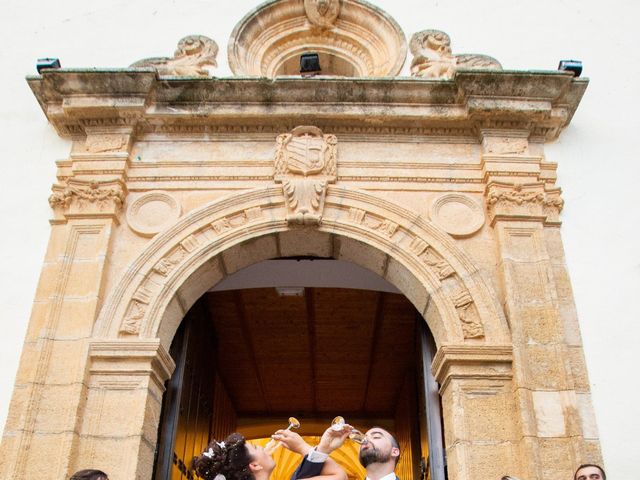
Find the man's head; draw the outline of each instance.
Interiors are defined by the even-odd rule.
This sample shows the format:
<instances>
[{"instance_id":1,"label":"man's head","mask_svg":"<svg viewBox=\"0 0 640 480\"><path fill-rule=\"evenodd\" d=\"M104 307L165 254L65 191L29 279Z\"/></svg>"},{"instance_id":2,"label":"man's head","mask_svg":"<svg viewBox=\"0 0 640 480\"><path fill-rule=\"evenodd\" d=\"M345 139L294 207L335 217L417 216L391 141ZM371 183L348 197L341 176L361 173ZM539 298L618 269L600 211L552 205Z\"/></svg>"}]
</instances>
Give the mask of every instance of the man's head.
<instances>
[{"instance_id":1,"label":"man's head","mask_svg":"<svg viewBox=\"0 0 640 480\"><path fill-rule=\"evenodd\" d=\"M366 468L370 465L375 463L384 464L388 464L395 467L399 459L400 451L398 442L393 435L383 428L378 427L374 427L366 432L365 437L367 441L360 448L359 458L362 465Z\"/></svg>"},{"instance_id":2,"label":"man's head","mask_svg":"<svg viewBox=\"0 0 640 480\"><path fill-rule=\"evenodd\" d=\"M579 466L574 475L574 480L606 480L606 475L602 467L598 465L592 464L584 464Z\"/></svg>"},{"instance_id":3,"label":"man's head","mask_svg":"<svg viewBox=\"0 0 640 480\"><path fill-rule=\"evenodd\" d=\"M81 470L75 473L71 476L70 480L108 480L107 474L100 470L92 469L84 469L86 470Z\"/></svg>"}]
</instances>

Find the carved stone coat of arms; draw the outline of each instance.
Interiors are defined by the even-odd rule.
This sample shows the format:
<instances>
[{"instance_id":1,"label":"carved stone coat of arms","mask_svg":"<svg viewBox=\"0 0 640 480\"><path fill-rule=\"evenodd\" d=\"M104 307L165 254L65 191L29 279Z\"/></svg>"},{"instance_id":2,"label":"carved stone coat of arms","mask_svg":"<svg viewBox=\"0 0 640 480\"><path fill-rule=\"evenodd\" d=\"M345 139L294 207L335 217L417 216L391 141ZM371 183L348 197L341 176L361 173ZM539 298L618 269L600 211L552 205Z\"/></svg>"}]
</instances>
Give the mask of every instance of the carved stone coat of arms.
<instances>
[{"instance_id":1,"label":"carved stone coat of arms","mask_svg":"<svg viewBox=\"0 0 640 480\"><path fill-rule=\"evenodd\" d=\"M305 225L320 224L328 183L333 183L336 179L337 147L337 137L330 134L325 135L319 128L311 126L301 126L293 129L290 133L282 134L277 137L277 147L275 159L275 181L283 184L283 188L288 211L287 218L288 223Z\"/></svg>"}]
</instances>

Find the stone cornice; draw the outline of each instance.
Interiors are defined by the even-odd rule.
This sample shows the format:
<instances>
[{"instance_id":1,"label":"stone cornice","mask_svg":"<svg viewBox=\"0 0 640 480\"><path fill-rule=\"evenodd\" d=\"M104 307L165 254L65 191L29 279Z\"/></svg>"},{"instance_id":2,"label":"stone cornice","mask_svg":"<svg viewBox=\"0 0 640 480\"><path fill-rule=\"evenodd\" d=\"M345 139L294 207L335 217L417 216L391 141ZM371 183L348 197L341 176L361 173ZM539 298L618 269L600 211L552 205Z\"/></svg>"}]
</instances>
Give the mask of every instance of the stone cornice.
<instances>
[{"instance_id":1,"label":"stone cornice","mask_svg":"<svg viewBox=\"0 0 640 480\"><path fill-rule=\"evenodd\" d=\"M299 124L346 126L377 126L402 135L408 128L446 128L453 135L471 131L479 133L482 129L524 130L549 140L557 137L562 129L568 125L588 84L588 79L576 79L569 74L562 72L461 71L450 81L406 78L351 78L317 77L312 78L282 77L274 80L256 77L222 78L224 79L160 77L151 68L116 70L73 70L63 69L44 72L42 76L28 77L28 82L48 119L63 137L85 136L87 128L126 128L155 126L180 127L195 125L232 127L236 125L271 127L289 126L292 117Z\"/></svg>"},{"instance_id":2,"label":"stone cornice","mask_svg":"<svg viewBox=\"0 0 640 480\"><path fill-rule=\"evenodd\" d=\"M497 345L493 346L487 345L464 346L460 345L442 345L437 351L432 364L432 372L442 391L446 388L452 378L465 379L478 379L509 380L512 376L511 366L513 359L512 347L508 345Z\"/></svg>"},{"instance_id":3,"label":"stone cornice","mask_svg":"<svg viewBox=\"0 0 640 480\"><path fill-rule=\"evenodd\" d=\"M91 375L102 377L100 383L103 388L129 389L138 384L136 377L149 376L160 392L164 391L164 383L171 375L176 367L174 361L157 339L149 340L134 340L118 341L111 339L96 339L89 345L89 355L91 362Z\"/></svg>"}]
</instances>

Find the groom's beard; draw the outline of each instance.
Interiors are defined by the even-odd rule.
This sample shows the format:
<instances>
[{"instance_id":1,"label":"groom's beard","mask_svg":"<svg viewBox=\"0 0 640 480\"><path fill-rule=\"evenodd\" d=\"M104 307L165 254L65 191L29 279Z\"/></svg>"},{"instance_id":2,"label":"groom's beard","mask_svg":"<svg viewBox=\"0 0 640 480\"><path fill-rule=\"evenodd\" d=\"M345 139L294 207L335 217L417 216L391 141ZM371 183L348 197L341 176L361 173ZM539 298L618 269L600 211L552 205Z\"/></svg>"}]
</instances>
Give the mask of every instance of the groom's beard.
<instances>
[{"instance_id":1,"label":"groom's beard","mask_svg":"<svg viewBox=\"0 0 640 480\"><path fill-rule=\"evenodd\" d=\"M360 462L365 468L374 463L384 463L388 462L391 458L391 452L385 454L377 449L373 445L371 447L365 450L361 450L359 454L359 458Z\"/></svg>"}]
</instances>

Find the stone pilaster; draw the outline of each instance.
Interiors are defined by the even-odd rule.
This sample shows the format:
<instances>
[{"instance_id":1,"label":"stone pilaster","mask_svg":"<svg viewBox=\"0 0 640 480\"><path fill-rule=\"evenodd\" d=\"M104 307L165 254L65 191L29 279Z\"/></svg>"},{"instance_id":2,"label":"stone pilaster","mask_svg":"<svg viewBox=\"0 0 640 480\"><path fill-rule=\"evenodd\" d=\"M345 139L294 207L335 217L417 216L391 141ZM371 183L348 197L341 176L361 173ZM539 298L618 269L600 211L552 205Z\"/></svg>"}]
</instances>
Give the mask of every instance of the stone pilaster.
<instances>
[{"instance_id":1,"label":"stone pilaster","mask_svg":"<svg viewBox=\"0 0 640 480\"><path fill-rule=\"evenodd\" d=\"M514 364L513 385L519 419L519 456L523 459L520 474L527 479L560 479L570 477L576 465L586 461L600 461L595 436L588 387L579 377L583 375L581 347L574 334L576 327L571 292L566 290L567 280L562 252L557 250L559 214L563 204L559 189L547 187L544 183L520 184L491 182L486 189L487 206L496 234L500 258L500 271L505 294L504 306L512 333ZM548 241L554 242L549 247L555 249L554 258L549 254Z\"/></svg>"},{"instance_id":2,"label":"stone pilaster","mask_svg":"<svg viewBox=\"0 0 640 480\"><path fill-rule=\"evenodd\" d=\"M442 399L445 441L450 480L459 480L474 478L496 478L518 469L515 414L516 407L512 393L511 346L453 346L445 345L440 347L434 359L432 369L435 377L439 384Z\"/></svg>"},{"instance_id":3,"label":"stone pilaster","mask_svg":"<svg viewBox=\"0 0 640 480\"><path fill-rule=\"evenodd\" d=\"M91 336L94 324L102 299L102 289L114 219L105 217L92 218L82 215L53 224L49 246L41 274L16 380L16 384L5 429L1 455L0 478L62 478L68 473L70 461L74 458L79 438L79 415L86 388L84 381L87 352L87 339ZM96 207L95 202L87 198L87 212ZM113 208L113 200L108 200L109 208Z\"/></svg>"},{"instance_id":4,"label":"stone pilaster","mask_svg":"<svg viewBox=\"0 0 640 480\"><path fill-rule=\"evenodd\" d=\"M152 475L155 447L164 391L164 383L171 375L175 367L174 362L158 340L136 340L123 341L113 340L93 340L89 347L88 384L85 404L81 414L80 434L83 440L74 459L74 469L89 465L96 465L108 472L111 478L129 478L150 479Z\"/></svg>"}]
</instances>

